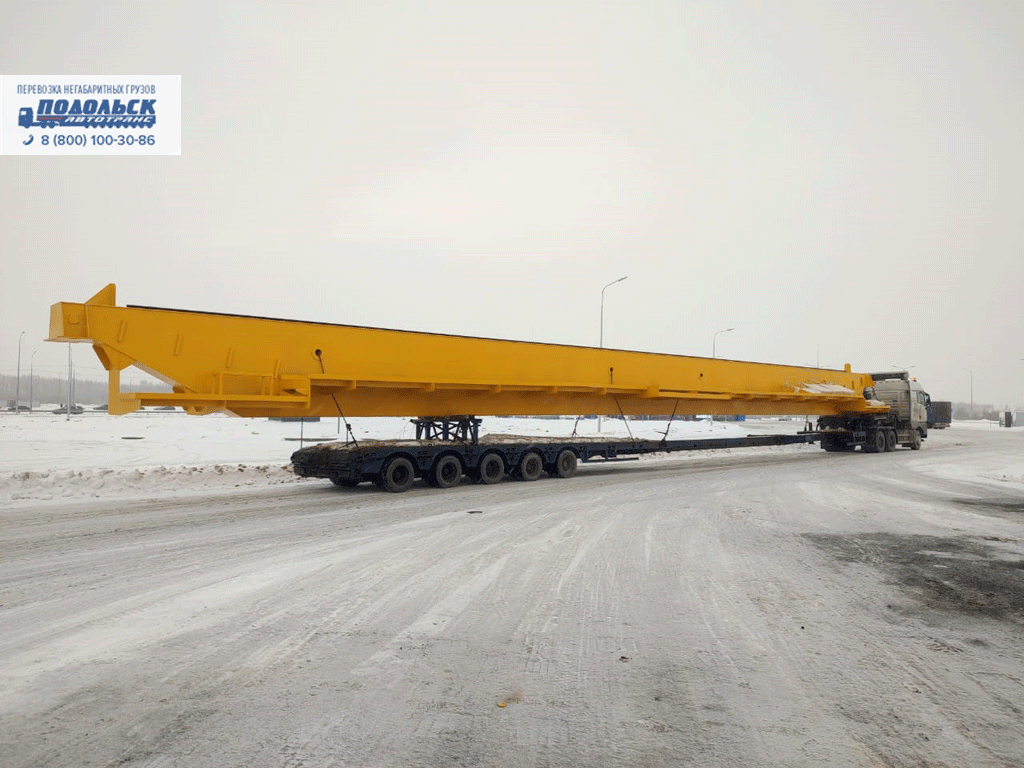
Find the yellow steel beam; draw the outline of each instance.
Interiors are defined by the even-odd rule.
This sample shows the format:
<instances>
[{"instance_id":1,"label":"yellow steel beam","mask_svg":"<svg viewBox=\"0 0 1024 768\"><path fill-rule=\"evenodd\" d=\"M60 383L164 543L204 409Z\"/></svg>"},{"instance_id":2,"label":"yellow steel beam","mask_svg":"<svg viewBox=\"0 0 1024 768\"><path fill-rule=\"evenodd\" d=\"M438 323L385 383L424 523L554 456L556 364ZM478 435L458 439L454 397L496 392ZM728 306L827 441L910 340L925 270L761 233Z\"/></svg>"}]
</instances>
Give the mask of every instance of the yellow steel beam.
<instances>
[{"instance_id":1,"label":"yellow steel beam","mask_svg":"<svg viewBox=\"0 0 1024 768\"><path fill-rule=\"evenodd\" d=\"M583 347L521 342L177 310L116 305L113 283L84 303L63 302L52 305L49 341L90 342L110 377L110 413L128 413L144 405L178 405L193 413L228 411L243 416L405 416L602 414L606 415L771 414L819 415L886 411L886 407L866 401L862 391L873 384L870 375L843 371ZM130 393L120 391L120 371L132 365L173 386L173 393Z\"/></svg>"}]
</instances>

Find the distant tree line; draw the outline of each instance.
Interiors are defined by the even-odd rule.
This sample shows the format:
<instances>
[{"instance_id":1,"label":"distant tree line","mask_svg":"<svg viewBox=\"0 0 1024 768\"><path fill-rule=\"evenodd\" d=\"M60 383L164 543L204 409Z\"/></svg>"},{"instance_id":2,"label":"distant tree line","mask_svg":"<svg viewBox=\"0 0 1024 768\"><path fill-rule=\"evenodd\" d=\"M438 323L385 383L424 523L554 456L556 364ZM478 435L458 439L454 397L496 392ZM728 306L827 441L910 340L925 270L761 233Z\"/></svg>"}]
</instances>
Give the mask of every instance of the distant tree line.
<instances>
[{"instance_id":1,"label":"distant tree line","mask_svg":"<svg viewBox=\"0 0 1024 768\"><path fill-rule=\"evenodd\" d=\"M23 374L20 381L20 401L27 404L31 398L34 403L45 403L62 404L67 402L68 390L68 379L64 377L42 377L37 375L32 378ZM74 384L74 399L76 403L86 405L99 405L107 403L108 387L107 382L87 379L75 379ZM18 377L0 373L0 399L6 407L7 400L14 401L18 389ZM165 385L151 380L139 380L132 378L131 390L165 392L171 389ZM128 389L124 380L122 380L122 389Z\"/></svg>"}]
</instances>

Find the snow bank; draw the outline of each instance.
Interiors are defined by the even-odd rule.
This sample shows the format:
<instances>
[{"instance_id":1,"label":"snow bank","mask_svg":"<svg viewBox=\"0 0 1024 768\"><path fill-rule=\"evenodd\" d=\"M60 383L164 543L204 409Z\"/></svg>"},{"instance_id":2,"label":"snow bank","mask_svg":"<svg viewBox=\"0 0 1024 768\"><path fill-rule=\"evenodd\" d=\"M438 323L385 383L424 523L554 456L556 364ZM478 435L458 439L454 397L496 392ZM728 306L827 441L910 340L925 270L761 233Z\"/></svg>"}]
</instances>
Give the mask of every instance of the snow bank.
<instances>
[{"instance_id":1,"label":"snow bank","mask_svg":"<svg viewBox=\"0 0 1024 768\"><path fill-rule=\"evenodd\" d=\"M79 417L41 413L0 415L0 504L25 504L33 501L228 493L239 487L311 482L294 477L289 468L290 454L301 446L321 441L345 439L345 425L334 418L312 423L285 422L214 415L194 418L179 412L145 411L124 416L88 411ZM547 436L566 436L574 433L589 436L660 438L668 425L666 421L639 421L626 423L618 419L603 419L598 433L598 420L499 418L485 418L483 433ZM406 439L415 437L415 429L408 419L398 418L352 419L353 434L359 439ZM749 433L749 425L706 421L672 423L668 438L741 435Z\"/></svg>"}]
</instances>

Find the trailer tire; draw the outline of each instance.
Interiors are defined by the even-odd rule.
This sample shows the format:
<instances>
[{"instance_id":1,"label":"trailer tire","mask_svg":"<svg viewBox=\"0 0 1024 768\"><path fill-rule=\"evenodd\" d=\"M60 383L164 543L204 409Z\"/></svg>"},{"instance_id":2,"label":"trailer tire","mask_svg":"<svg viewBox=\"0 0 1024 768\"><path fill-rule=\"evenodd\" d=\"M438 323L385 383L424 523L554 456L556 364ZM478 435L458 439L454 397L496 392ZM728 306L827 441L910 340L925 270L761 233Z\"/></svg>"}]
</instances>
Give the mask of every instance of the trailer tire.
<instances>
[{"instance_id":1,"label":"trailer tire","mask_svg":"<svg viewBox=\"0 0 1024 768\"><path fill-rule=\"evenodd\" d=\"M885 450L888 452L895 451L897 446L897 432L893 429L887 429L885 432L885 439L886 445Z\"/></svg>"},{"instance_id":2,"label":"trailer tire","mask_svg":"<svg viewBox=\"0 0 1024 768\"><path fill-rule=\"evenodd\" d=\"M498 482L504 477L505 471L505 466L504 461L500 455L496 453L487 453L481 460L477 469L477 473L480 483L485 484L493 484Z\"/></svg>"},{"instance_id":3,"label":"trailer tire","mask_svg":"<svg viewBox=\"0 0 1024 768\"><path fill-rule=\"evenodd\" d=\"M522 458L519 464L517 473L519 478L525 481L534 481L540 478L544 471L543 458L535 451L528 451Z\"/></svg>"},{"instance_id":4,"label":"trailer tire","mask_svg":"<svg viewBox=\"0 0 1024 768\"><path fill-rule=\"evenodd\" d=\"M434 487L447 489L454 487L460 484L462 480L463 474L462 464L456 456L450 454L441 457L437 460L432 469L430 477L431 483Z\"/></svg>"},{"instance_id":5,"label":"trailer tire","mask_svg":"<svg viewBox=\"0 0 1024 768\"><path fill-rule=\"evenodd\" d=\"M577 473L578 461L576 454L571 449L564 449L560 451L550 472L555 477L566 479L573 477Z\"/></svg>"},{"instance_id":6,"label":"trailer tire","mask_svg":"<svg viewBox=\"0 0 1024 768\"><path fill-rule=\"evenodd\" d=\"M910 447L913 450L920 450L922 446L922 440L920 432L917 430L913 430L911 438Z\"/></svg>"},{"instance_id":7,"label":"trailer tire","mask_svg":"<svg viewBox=\"0 0 1024 768\"><path fill-rule=\"evenodd\" d=\"M415 470L411 461L403 456L394 456L386 461L381 470L380 477L380 486L383 490L394 493L400 493L409 489L415 479Z\"/></svg>"}]
</instances>

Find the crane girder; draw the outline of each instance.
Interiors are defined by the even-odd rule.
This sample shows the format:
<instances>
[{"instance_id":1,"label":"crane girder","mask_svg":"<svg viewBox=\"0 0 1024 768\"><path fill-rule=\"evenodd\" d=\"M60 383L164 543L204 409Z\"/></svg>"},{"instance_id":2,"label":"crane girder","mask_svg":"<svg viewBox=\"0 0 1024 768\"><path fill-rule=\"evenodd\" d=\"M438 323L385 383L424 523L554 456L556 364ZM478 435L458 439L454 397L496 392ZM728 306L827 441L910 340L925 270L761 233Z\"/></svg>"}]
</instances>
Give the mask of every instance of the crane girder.
<instances>
[{"instance_id":1,"label":"crane girder","mask_svg":"<svg viewBox=\"0 0 1024 768\"><path fill-rule=\"evenodd\" d=\"M116 306L116 286L109 284L85 303L60 302L51 307L49 342L90 342L109 376L109 413L122 415L146 406L174 405L194 414L226 411L241 416L411 416L441 418L459 415L620 415L679 416L699 414L820 415L885 412L888 407L865 398L872 376L845 370L800 367L610 349L503 340L140 306ZM132 365L173 387L171 392L121 392L120 372Z\"/></svg>"}]
</instances>

